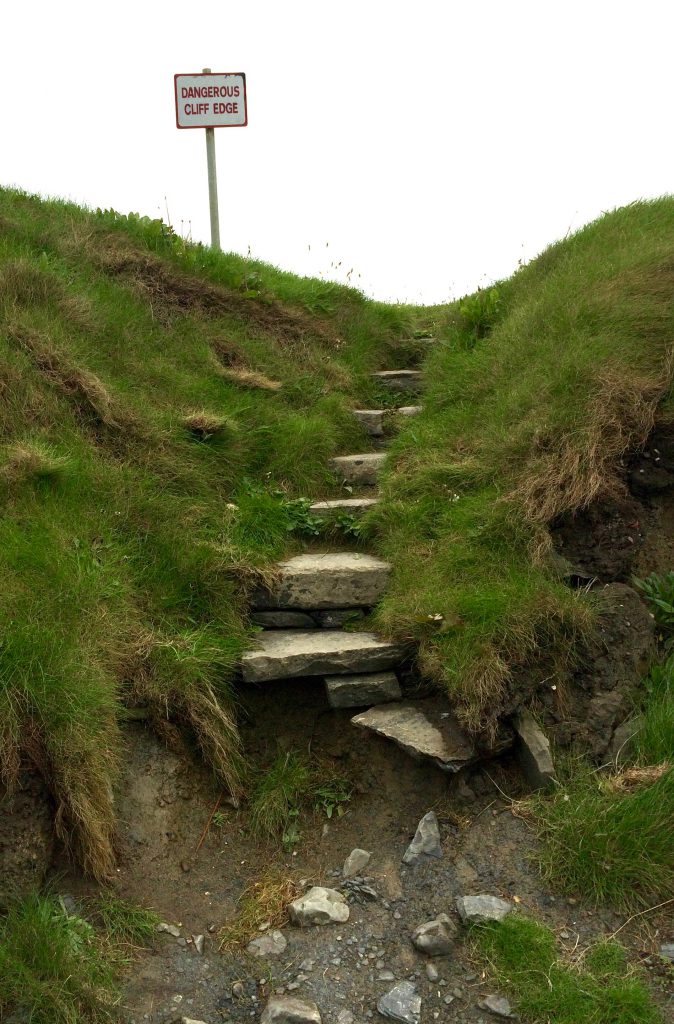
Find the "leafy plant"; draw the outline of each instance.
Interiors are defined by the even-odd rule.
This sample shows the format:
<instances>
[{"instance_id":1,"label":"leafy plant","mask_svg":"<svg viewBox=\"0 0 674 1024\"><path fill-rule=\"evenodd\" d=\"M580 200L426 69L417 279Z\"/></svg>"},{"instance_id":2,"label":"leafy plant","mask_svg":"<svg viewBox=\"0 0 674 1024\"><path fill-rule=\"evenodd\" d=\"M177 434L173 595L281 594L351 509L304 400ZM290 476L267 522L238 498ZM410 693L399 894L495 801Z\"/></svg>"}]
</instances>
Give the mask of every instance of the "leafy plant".
<instances>
[{"instance_id":1,"label":"leafy plant","mask_svg":"<svg viewBox=\"0 0 674 1024\"><path fill-rule=\"evenodd\" d=\"M307 536L318 536L323 528L323 521L318 517L310 513L311 501L304 498L290 500L283 499L282 506L287 518L287 532L295 532Z\"/></svg>"},{"instance_id":2,"label":"leafy plant","mask_svg":"<svg viewBox=\"0 0 674 1024\"><path fill-rule=\"evenodd\" d=\"M637 588L643 593L646 600L652 609L656 623L666 635L674 633L674 571L670 571L663 575L653 572L644 579L634 579L633 581Z\"/></svg>"},{"instance_id":3,"label":"leafy plant","mask_svg":"<svg viewBox=\"0 0 674 1024\"><path fill-rule=\"evenodd\" d=\"M315 806L331 819L335 811L339 818L344 814L346 809L344 805L351 799L351 789L346 779L340 777L336 777L318 786L315 790Z\"/></svg>"}]
</instances>

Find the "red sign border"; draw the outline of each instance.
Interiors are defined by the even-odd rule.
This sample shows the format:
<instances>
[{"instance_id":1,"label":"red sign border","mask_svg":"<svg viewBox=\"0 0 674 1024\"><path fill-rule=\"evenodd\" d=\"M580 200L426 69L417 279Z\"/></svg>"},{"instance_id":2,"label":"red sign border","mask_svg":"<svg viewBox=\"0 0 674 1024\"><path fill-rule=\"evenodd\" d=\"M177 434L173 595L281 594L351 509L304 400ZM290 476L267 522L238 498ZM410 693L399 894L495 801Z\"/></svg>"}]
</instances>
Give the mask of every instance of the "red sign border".
<instances>
[{"instance_id":1,"label":"red sign border","mask_svg":"<svg viewBox=\"0 0 674 1024\"><path fill-rule=\"evenodd\" d=\"M200 73L180 73L174 75L174 89L176 120L176 127L180 130L185 130L204 129L209 127L216 128L240 128L248 126L247 96L246 77L245 73L239 72L212 72L206 73L202 72ZM235 75L241 77L243 81L243 93L245 120L243 124L233 124L225 125L221 124L207 125L181 125L179 122L179 116L177 86L177 80L181 77L203 77L208 78L216 76L233 76Z\"/></svg>"}]
</instances>

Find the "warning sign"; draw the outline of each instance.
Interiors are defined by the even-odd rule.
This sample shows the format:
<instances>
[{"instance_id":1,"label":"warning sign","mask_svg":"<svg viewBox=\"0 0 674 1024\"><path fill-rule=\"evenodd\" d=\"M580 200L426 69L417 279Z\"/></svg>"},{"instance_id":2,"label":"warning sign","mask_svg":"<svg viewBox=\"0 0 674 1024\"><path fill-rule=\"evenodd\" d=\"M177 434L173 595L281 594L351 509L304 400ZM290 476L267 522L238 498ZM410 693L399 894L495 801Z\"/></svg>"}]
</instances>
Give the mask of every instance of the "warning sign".
<instances>
[{"instance_id":1,"label":"warning sign","mask_svg":"<svg viewBox=\"0 0 674 1024\"><path fill-rule=\"evenodd\" d=\"M247 125L246 81L244 73L203 73L199 74L178 74L174 76L177 127L181 129L216 127L242 127Z\"/></svg>"}]
</instances>

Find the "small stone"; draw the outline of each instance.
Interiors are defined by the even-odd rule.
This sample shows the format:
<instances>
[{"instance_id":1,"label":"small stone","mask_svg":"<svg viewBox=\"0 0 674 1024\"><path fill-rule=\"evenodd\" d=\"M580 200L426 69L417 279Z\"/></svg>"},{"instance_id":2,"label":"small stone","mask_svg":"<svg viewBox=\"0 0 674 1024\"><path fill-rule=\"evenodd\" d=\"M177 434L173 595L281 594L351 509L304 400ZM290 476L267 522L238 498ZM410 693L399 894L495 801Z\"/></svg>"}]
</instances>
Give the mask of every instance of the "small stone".
<instances>
[{"instance_id":1,"label":"small stone","mask_svg":"<svg viewBox=\"0 0 674 1024\"><path fill-rule=\"evenodd\" d=\"M359 875L369 862L371 858L371 853L360 848L356 848L349 854L344 863L342 871L343 877L348 878Z\"/></svg>"},{"instance_id":2,"label":"small stone","mask_svg":"<svg viewBox=\"0 0 674 1024\"><path fill-rule=\"evenodd\" d=\"M480 1009L487 1010L493 1014L500 1017L509 1018L513 1017L511 1006L508 1000L503 997L493 995L489 995L477 1004Z\"/></svg>"},{"instance_id":3,"label":"small stone","mask_svg":"<svg viewBox=\"0 0 674 1024\"><path fill-rule=\"evenodd\" d=\"M186 873L191 870L191 865L189 861L183 858L180 863L181 870Z\"/></svg>"},{"instance_id":4,"label":"small stone","mask_svg":"<svg viewBox=\"0 0 674 1024\"><path fill-rule=\"evenodd\" d=\"M181 1024L207 1024L204 1021L186 1017L181 1017Z\"/></svg>"},{"instance_id":5,"label":"small stone","mask_svg":"<svg viewBox=\"0 0 674 1024\"><path fill-rule=\"evenodd\" d=\"M156 928L157 932L167 933L176 938L180 937L180 929L173 925L164 922L157 924Z\"/></svg>"},{"instance_id":6,"label":"small stone","mask_svg":"<svg viewBox=\"0 0 674 1024\"><path fill-rule=\"evenodd\" d=\"M441 858L443 854L440 838L439 826L436 814L431 811L422 818L418 825L414 838L403 856L403 862L409 865L424 863L433 858Z\"/></svg>"},{"instance_id":7,"label":"small stone","mask_svg":"<svg viewBox=\"0 0 674 1024\"><path fill-rule=\"evenodd\" d=\"M334 923L342 923L348 920L350 911L343 895L335 890L316 886L291 903L289 907L289 913L292 922L301 927Z\"/></svg>"},{"instance_id":8,"label":"small stone","mask_svg":"<svg viewBox=\"0 0 674 1024\"><path fill-rule=\"evenodd\" d=\"M416 992L415 987L410 981L402 981L378 1000L377 1009L382 1016L407 1024L419 1024L421 1013L421 998Z\"/></svg>"},{"instance_id":9,"label":"small stone","mask_svg":"<svg viewBox=\"0 0 674 1024\"><path fill-rule=\"evenodd\" d=\"M523 710L513 719L513 724L519 739L516 750L524 773L530 785L536 790L549 788L555 784L555 771L548 739L538 723L529 711Z\"/></svg>"},{"instance_id":10,"label":"small stone","mask_svg":"<svg viewBox=\"0 0 674 1024\"><path fill-rule=\"evenodd\" d=\"M241 998L244 994L244 987L243 983L239 979L232 984L232 994L236 999Z\"/></svg>"},{"instance_id":11,"label":"small stone","mask_svg":"<svg viewBox=\"0 0 674 1024\"><path fill-rule=\"evenodd\" d=\"M187 943L187 941L184 937L179 937L177 940L177 944L182 947L186 947Z\"/></svg>"},{"instance_id":12,"label":"small stone","mask_svg":"<svg viewBox=\"0 0 674 1024\"><path fill-rule=\"evenodd\" d=\"M262 1012L260 1024L321 1024L321 1015L315 1002L303 1001L291 996L272 995Z\"/></svg>"},{"instance_id":13,"label":"small stone","mask_svg":"<svg viewBox=\"0 0 674 1024\"><path fill-rule=\"evenodd\" d=\"M377 980L380 981L391 981L395 980L395 976L393 972L387 969L388 970L382 970L378 973Z\"/></svg>"},{"instance_id":14,"label":"small stone","mask_svg":"<svg viewBox=\"0 0 674 1024\"><path fill-rule=\"evenodd\" d=\"M481 923L489 921L501 921L514 909L512 904L497 897L486 894L460 897L456 900L457 909L463 923Z\"/></svg>"},{"instance_id":15,"label":"small stone","mask_svg":"<svg viewBox=\"0 0 674 1024\"><path fill-rule=\"evenodd\" d=\"M393 914L394 919L396 920L400 920L402 919L402 915L399 910L395 910Z\"/></svg>"},{"instance_id":16,"label":"small stone","mask_svg":"<svg viewBox=\"0 0 674 1024\"><path fill-rule=\"evenodd\" d=\"M452 995L446 995L443 1000L445 1004L449 1005L453 1002L455 997Z\"/></svg>"},{"instance_id":17,"label":"small stone","mask_svg":"<svg viewBox=\"0 0 674 1024\"><path fill-rule=\"evenodd\" d=\"M292 991L296 990L300 987L300 983L296 981L293 982L289 983L288 982L287 989L288 991Z\"/></svg>"},{"instance_id":18,"label":"small stone","mask_svg":"<svg viewBox=\"0 0 674 1024\"><path fill-rule=\"evenodd\" d=\"M426 973L427 977L430 982L437 982L439 978L439 973L437 968L431 963L426 964Z\"/></svg>"},{"instance_id":19,"label":"small stone","mask_svg":"<svg viewBox=\"0 0 674 1024\"><path fill-rule=\"evenodd\" d=\"M192 939L194 947L198 954L203 955L204 949L204 943L205 941L203 933L198 935L193 935Z\"/></svg>"},{"instance_id":20,"label":"small stone","mask_svg":"<svg viewBox=\"0 0 674 1024\"><path fill-rule=\"evenodd\" d=\"M209 924L207 929L209 933L213 934L216 931L217 927L215 923L210 923L212 924Z\"/></svg>"},{"instance_id":21,"label":"small stone","mask_svg":"<svg viewBox=\"0 0 674 1024\"><path fill-rule=\"evenodd\" d=\"M667 943L660 946L660 956L667 960L674 961L674 943Z\"/></svg>"},{"instance_id":22,"label":"small stone","mask_svg":"<svg viewBox=\"0 0 674 1024\"><path fill-rule=\"evenodd\" d=\"M274 929L252 940L246 948L248 953L257 957L277 956L282 954L285 950L287 946L287 940L281 931Z\"/></svg>"},{"instance_id":23,"label":"small stone","mask_svg":"<svg viewBox=\"0 0 674 1024\"><path fill-rule=\"evenodd\" d=\"M342 1009L339 1013L337 1017L337 1024L354 1024L354 1014L350 1011L346 1009Z\"/></svg>"},{"instance_id":24,"label":"small stone","mask_svg":"<svg viewBox=\"0 0 674 1024\"><path fill-rule=\"evenodd\" d=\"M437 918L416 928L412 935L412 942L416 948L430 956L445 956L450 953L457 934L457 929L452 920L445 914L440 914Z\"/></svg>"}]
</instances>

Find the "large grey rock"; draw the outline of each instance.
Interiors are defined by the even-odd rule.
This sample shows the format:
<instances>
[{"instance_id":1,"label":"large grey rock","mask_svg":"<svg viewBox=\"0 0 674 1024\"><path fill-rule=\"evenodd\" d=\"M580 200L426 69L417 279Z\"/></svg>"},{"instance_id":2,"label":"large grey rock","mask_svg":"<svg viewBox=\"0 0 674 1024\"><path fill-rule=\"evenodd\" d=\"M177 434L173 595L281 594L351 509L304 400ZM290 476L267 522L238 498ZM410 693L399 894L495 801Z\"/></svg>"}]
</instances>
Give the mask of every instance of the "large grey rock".
<instances>
[{"instance_id":1,"label":"large grey rock","mask_svg":"<svg viewBox=\"0 0 674 1024\"><path fill-rule=\"evenodd\" d=\"M384 416L385 414L383 410L365 410L357 409L352 412L368 434L375 437L379 437L383 435Z\"/></svg>"},{"instance_id":2,"label":"large grey rock","mask_svg":"<svg viewBox=\"0 0 674 1024\"><path fill-rule=\"evenodd\" d=\"M513 907L511 903L492 895L480 894L481 895L466 896L457 898L456 904L459 915L464 923L482 923L492 921L500 922L512 911Z\"/></svg>"},{"instance_id":3,"label":"large grey rock","mask_svg":"<svg viewBox=\"0 0 674 1024\"><path fill-rule=\"evenodd\" d=\"M275 929L265 933L251 941L246 948L248 953L257 957L265 957L281 955L285 950L287 946L287 941L281 930Z\"/></svg>"},{"instance_id":4,"label":"large grey rock","mask_svg":"<svg viewBox=\"0 0 674 1024\"><path fill-rule=\"evenodd\" d=\"M354 876L360 875L371 859L371 853L362 849L356 848L349 854L344 863L342 871L343 878L350 878Z\"/></svg>"},{"instance_id":5,"label":"large grey rock","mask_svg":"<svg viewBox=\"0 0 674 1024\"><path fill-rule=\"evenodd\" d=\"M375 705L400 700L402 696L400 685L396 676L393 672L354 675L332 676L325 678L326 693L329 705L334 708L362 707L368 705Z\"/></svg>"},{"instance_id":6,"label":"large grey rock","mask_svg":"<svg viewBox=\"0 0 674 1024\"><path fill-rule=\"evenodd\" d=\"M378 1011L384 1017L407 1024L419 1024L421 1013L421 998L416 992L414 985L407 980L399 983L385 995L380 998L377 1004Z\"/></svg>"},{"instance_id":7,"label":"large grey rock","mask_svg":"<svg viewBox=\"0 0 674 1024\"><path fill-rule=\"evenodd\" d=\"M278 608L291 609L342 609L374 606L381 598L387 587L391 569L390 564L371 555L359 552L331 552L299 555L279 564L280 578L268 592L260 591L254 595L253 602L256 609Z\"/></svg>"},{"instance_id":8,"label":"large grey rock","mask_svg":"<svg viewBox=\"0 0 674 1024\"><path fill-rule=\"evenodd\" d=\"M317 1005L313 1002L298 999L288 995L272 995L265 1007L260 1018L261 1024L321 1024L321 1016Z\"/></svg>"},{"instance_id":9,"label":"large grey rock","mask_svg":"<svg viewBox=\"0 0 674 1024\"><path fill-rule=\"evenodd\" d=\"M325 630L303 631L288 630L259 633L254 640L256 647L244 653L241 662L242 675L245 682L260 682L287 678L368 672L390 669L402 660L405 650L402 646L379 640L374 634Z\"/></svg>"},{"instance_id":10,"label":"large grey rock","mask_svg":"<svg viewBox=\"0 0 674 1024\"><path fill-rule=\"evenodd\" d=\"M393 370L389 371L381 371L377 372L372 375L376 382L388 390L399 392L408 392L416 394L421 390L423 383L423 379L421 371L415 370Z\"/></svg>"},{"instance_id":11,"label":"large grey rock","mask_svg":"<svg viewBox=\"0 0 674 1024\"><path fill-rule=\"evenodd\" d=\"M431 810L420 820L414 837L403 856L403 862L409 865L415 865L426 862L430 859L443 857L438 820L436 814Z\"/></svg>"},{"instance_id":12,"label":"large grey rock","mask_svg":"<svg viewBox=\"0 0 674 1024\"><path fill-rule=\"evenodd\" d=\"M415 947L429 956L445 956L450 953L457 935L457 928L453 921L445 914L439 914L436 919L418 926L412 934L412 942Z\"/></svg>"},{"instance_id":13,"label":"large grey rock","mask_svg":"<svg viewBox=\"0 0 674 1024\"><path fill-rule=\"evenodd\" d=\"M524 773L531 787L536 790L549 788L553 786L555 781L555 772L549 742L542 729L528 710L522 710L515 717L513 721L514 727L519 739L516 750Z\"/></svg>"},{"instance_id":14,"label":"large grey rock","mask_svg":"<svg viewBox=\"0 0 674 1024\"><path fill-rule=\"evenodd\" d=\"M337 457L330 460L330 467L344 482L351 484L365 486L376 486L380 472L386 458L386 452L377 452Z\"/></svg>"},{"instance_id":15,"label":"large grey rock","mask_svg":"<svg viewBox=\"0 0 674 1024\"><path fill-rule=\"evenodd\" d=\"M290 904L289 909L290 918L293 923L301 927L334 923L343 923L349 919L349 907L343 895L333 889L315 886Z\"/></svg>"},{"instance_id":16,"label":"large grey rock","mask_svg":"<svg viewBox=\"0 0 674 1024\"><path fill-rule=\"evenodd\" d=\"M309 510L312 515L321 518L330 518L343 514L356 517L360 516L378 504L378 498L343 498L316 502L311 505Z\"/></svg>"},{"instance_id":17,"label":"large grey rock","mask_svg":"<svg viewBox=\"0 0 674 1024\"><path fill-rule=\"evenodd\" d=\"M455 772L476 759L477 755L471 743L454 718L445 711L446 706L441 702L432 700L375 707L351 719L354 725L373 731L391 740L416 759L428 759L444 771Z\"/></svg>"},{"instance_id":18,"label":"large grey rock","mask_svg":"<svg viewBox=\"0 0 674 1024\"><path fill-rule=\"evenodd\" d=\"M268 611L259 611L251 613L251 621L267 629L309 629L316 628L316 623L312 616L303 612L284 610L272 610Z\"/></svg>"}]
</instances>

